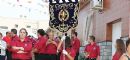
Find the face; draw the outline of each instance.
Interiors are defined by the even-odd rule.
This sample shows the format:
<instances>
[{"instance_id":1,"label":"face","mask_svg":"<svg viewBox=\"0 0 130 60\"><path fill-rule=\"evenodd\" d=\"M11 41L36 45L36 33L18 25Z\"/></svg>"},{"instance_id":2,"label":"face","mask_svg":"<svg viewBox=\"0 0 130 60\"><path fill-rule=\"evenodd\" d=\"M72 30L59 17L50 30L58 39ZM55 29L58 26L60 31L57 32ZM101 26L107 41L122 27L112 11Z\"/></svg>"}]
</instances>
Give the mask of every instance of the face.
<instances>
[{"instance_id":1,"label":"face","mask_svg":"<svg viewBox=\"0 0 130 60\"><path fill-rule=\"evenodd\" d=\"M12 37L15 36L15 35L12 31L11 34Z\"/></svg>"},{"instance_id":2,"label":"face","mask_svg":"<svg viewBox=\"0 0 130 60\"><path fill-rule=\"evenodd\" d=\"M54 33L53 32L49 32L49 39L53 39L54 37Z\"/></svg>"},{"instance_id":3,"label":"face","mask_svg":"<svg viewBox=\"0 0 130 60\"><path fill-rule=\"evenodd\" d=\"M24 30L22 30L19 32L20 38L25 38L26 36L26 31Z\"/></svg>"},{"instance_id":4,"label":"face","mask_svg":"<svg viewBox=\"0 0 130 60\"><path fill-rule=\"evenodd\" d=\"M91 43L92 42L91 38L88 38L88 43Z\"/></svg>"},{"instance_id":5,"label":"face","mask_svg":"<svg viewBox=\"0 0 130 60\"><path fill-rule=\"evenodd\" d=\"M10 31L9 33L8 31L7 36L11 37L12 36Z\"/></svg>"},{"instance_id":6,"label":"face","mask_svg":"<svg viewBox=\"0 0 130 60\"><path fill-rule=\"evenodd\" d=\"M41 36L38 32L37 35L39 39Z\"/></svg>"}]
</instances>

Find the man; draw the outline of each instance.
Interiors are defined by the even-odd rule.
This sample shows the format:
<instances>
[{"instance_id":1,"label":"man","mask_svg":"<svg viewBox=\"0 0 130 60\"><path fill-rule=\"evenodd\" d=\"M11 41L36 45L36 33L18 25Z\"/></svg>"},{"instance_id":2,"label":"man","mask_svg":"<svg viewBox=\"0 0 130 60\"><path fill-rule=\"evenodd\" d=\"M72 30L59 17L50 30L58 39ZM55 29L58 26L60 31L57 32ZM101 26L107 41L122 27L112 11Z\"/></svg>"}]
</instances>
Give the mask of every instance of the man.
<instances>
[{"instance_id":1,"label":"man","mask_svg":"<svg viewBox=\"0 0 130 60\"><path fill-rule=\"evenodd\" d=\"M75 50L76 54L75 59L73 60L78 60L79 52L80 45L80 41L77 37L78 33L77 35L77 32L73 32L72 35L72 40L71 45L72 43L72 48Z\"/></svg>"},{"instance_id":2,"label":"man","mask_svg":"<svg viewBox=\"0 0 130 60\"><path fill-rule=\"evenodd\" d=\"M11 42L11 32L9 30L7 33L6 31L6 35L7 36L3 37L3 39L7 44L7 51L6 49L7 60L12 60L11 51L11 44L10 46Z\"/></svg>"},{"instance_id":3,"label":"man","mask_svg":"<svg viewBox=\"0 0 130 60\"><path fill-rule=\"evenodd\" d=\"M33 50L32 51L34 54L35 52L35 60L47 60L45 59L46 57L45 53L47 53L45 51L47 38L43 35L45 35L45 31L42 29L38 29L37 32L38 36L38 40L34 46Z\"/></svg>"},{"instance_id":4,"label":"man","mask_svg":"<svg viewBox=\"0 0 130 60\"><path fill-rule=\"evenodd\" d=\"M84 51L85 53L86 60L98 60L100 55L100 49L98 45L97 45L95 41L95 37L93 36L89 36L88 42L91 44L86 45L86 47Z\"/></svg>"},{"instance_id":5,"label":"man","mask_svg":"<svg viewBox=\"0 0 130 60\"><path fill-rule=\"evenodd\" d=\"M2 41L2 33L0 31L0 60L5 60L6 52L6 46L7 48L6 43L3 39Z\"/></svg>"},{"instance_id":6,"label":"man","mask_svg":"<svg viewBox=\"0 0 130 60\"><path fill-rule=\"evenodd\" d=\"M12 39L12 41L14 41L18 40L17 31L16 29L11 29Z\"/></svg>"}]
</instances>

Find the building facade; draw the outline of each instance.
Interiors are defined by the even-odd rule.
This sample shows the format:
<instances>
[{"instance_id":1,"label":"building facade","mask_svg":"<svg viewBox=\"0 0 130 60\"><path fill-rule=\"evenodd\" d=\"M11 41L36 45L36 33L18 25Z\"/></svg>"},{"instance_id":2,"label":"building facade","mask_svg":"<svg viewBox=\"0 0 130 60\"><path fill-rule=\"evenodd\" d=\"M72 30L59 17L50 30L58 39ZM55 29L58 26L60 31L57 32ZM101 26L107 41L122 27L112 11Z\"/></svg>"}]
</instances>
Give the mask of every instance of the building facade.
<instances>
[{"instance_id":1,"label":"building facade","mask_svg":"<svg viewBox=\"0 0 130 60\"><path fill-rule=\"evenodd\" d=\"M77 28L77 30L79 34L80 39L85 43L81 43L84 45L86 45L87 44L87 39L89 35L94 35L96 38L96 42L98 42L100 46L101 50L101 59L104 60L111 60L112 57L115 52L115 43L116 39L122 38L126 38L130 37L130 0L102 0L103 5L103 9L94 9L93 11L92 7L93 9L92 2L95 0L88 0L89 2L80 10L79 15L79 24ZM108 54L111 53L113 54ZM86 42L84 42L85 40Z\"/></svg>"}]
</instances>

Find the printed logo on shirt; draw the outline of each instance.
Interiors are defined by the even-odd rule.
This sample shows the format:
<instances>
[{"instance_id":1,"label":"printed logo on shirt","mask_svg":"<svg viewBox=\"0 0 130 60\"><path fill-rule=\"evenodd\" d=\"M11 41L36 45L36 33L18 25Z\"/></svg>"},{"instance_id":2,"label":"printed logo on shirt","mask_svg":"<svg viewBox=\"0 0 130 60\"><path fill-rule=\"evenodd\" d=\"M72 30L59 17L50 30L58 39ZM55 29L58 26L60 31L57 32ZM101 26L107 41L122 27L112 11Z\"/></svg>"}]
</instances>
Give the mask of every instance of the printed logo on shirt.
<instances>
[{"instance_id":1,"label":"printed logo on shirt","mask_svg":"<svg viewBox=\"0 0 130 60\"><path fill-rule=\"evenodd\" d=\"M28 44L25 44L25 48L27 45Z\"/></svg>"},{"instance_id":2,"label":"printed logo on shirt","mask_svg":"<svg viewBox=\"0 0 130 60\"><path fill-rule=\"evenodd\" d=\"M96 50L96 47L94 47L93 50Z\"/></svg>"}]
</instances>

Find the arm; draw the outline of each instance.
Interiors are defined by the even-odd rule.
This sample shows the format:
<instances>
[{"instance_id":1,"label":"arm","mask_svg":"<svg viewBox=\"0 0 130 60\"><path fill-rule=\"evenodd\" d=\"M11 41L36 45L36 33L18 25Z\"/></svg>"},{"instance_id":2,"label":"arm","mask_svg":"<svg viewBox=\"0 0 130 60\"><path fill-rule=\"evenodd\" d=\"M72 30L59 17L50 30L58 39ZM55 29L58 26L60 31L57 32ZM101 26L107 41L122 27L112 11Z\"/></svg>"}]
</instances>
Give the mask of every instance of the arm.
<instances>
[{"instance_id":1,"label":"arm","mask_svg":"<svg viewBox=\"0 0 130 60\"><path fill-rule=\"evenodd\" d=\"M75 48L76 53L77 53L80 47L80 41L78 40L76 40L73 46L74 50Z\"/></svg>"},{"instance_id":2,"label":"arm","mask_svg":"<svg viewBox=\"0 0 130 60\"><path fill-rule=\"evenodd\" d=\"M85 52L85 56L86 58L90 55L89 54L88 52Z\"/></svg>"},{"instance_id":3,"label":"arm","mask_svg":"<svg viewBox=\"0 0 130 60\"><path fill-rule=\"evenodd\" d=\"M33 51L34 49L34 52L40 51L39 50L46 47L47 40L43 39L45 40L41 40L35 44Z\"/></svg>"},{"instance_id":4,"label":"arm","mask_svg":"<svg viewBox=\"0 0 130 60\"><path fill-rule=\"evenodd\" d=\"M65 55L70 59L68 60L74 60L74 56L73 58L70 54Z\"/></svg>"},{"instance_id":5,"label":"arm","mask_svg":"<svg viewBox=\"0 0 130 60\"><path fill-rule=\"evenodd\" d=\"M28 43L27 46L23 47L24 48L24 52L30 52L32 49L32 43Z\"/></svg>"},{"instance_id":6,"label":"arm","mask_svg":"<svg viewBox=\"0 0 130 60\"><path fill-rule=\"evenodd\" d=\"M17 53L19 50L18 46L17 48L16 45L17 42L12 41L11 44L12 48L11 46L11 50L13 53Z\"/></svg>"},{"instance_id":7,"label":"arm","mask_svg":"<svg viewBox=\"0 0 130 60\"><path fill-rule=\"evenodd\" d=\"M74 60L75 54L76 56L75 51L72 50L69 54L66 50L63 50L63 54L65 54L68 58L70 60Z\"/></svg>"},{"instance_id":8,"label":"arm","mask_svg":"<svg viewBox=\"0 0 130 60\"><path fill-rule=\"evenodd\" d=\"M90 55L89 54L87 47L87 44L84 51L85 55L85 59L86 58Z\"/></svg>"},{"instance_id":9,"label":"arm","mask_svg":"<svg viewBox=\"0 0 130 60\"><path fill-rule=\"evenodd\" d=\"M57 47L57 50L60 50L61 46L63 41L60 41Z\"/></svg>"},{"instance_id":10,"label":"arm","mask_svg":"<svg viewBox=\"0 0 130 60\"><path fill-rule=\"evenodd\" d=\"M55 41L51 41L51 43L55 45L56 47L57 45L57 43Z\"/></svg>"},{"instance_id":11,"label":"arm","mask_svg":"<svg viewBox=\"0 0 130 60\"><path fill-rule=\"evenodd\" d=\"M62 36L62 37L58 45L57 49L58 51L61 47L63 41L65 40L66 36Z\"/></svg>"},{"instance_id":12,"label":"arm","mask_svg":"<svg viewBox=\"0 0 130 60\"><path fill-rule=\"evenodd\" d=\"M52 42L48 39L46 43L46 46Z\"/></svg>"}]
</instances>

